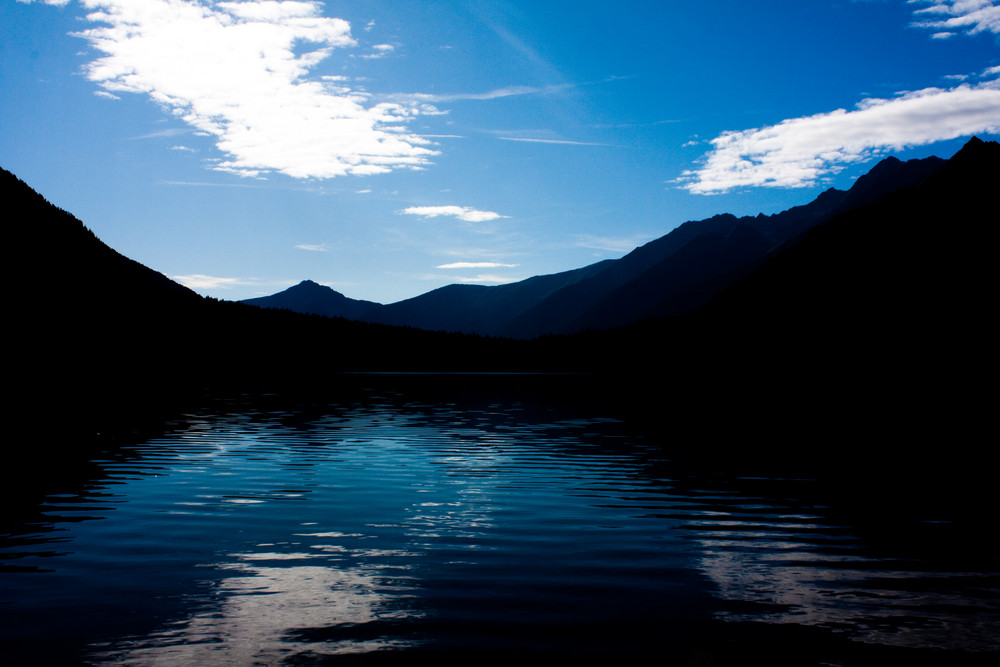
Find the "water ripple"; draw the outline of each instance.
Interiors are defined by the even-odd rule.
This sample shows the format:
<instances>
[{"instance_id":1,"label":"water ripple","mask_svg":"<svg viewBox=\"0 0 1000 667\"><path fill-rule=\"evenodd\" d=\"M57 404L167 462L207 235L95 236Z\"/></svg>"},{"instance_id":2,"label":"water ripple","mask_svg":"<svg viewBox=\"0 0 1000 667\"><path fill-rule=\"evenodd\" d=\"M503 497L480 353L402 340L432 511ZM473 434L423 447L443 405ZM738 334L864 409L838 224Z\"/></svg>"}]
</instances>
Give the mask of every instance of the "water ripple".
<instances>
[{"instance_id":1,"label":"water ripple","mask_svg":"<svg viewBox=\"0 0 1000 667\"><path fill-rule=\"evenodd\" d=\"M817 628L862 644L1000 652L1000 575L994 561L977 570L941 571L912 553L878 554L849 525L828 516L823 507L753 495L739 486L753 481L739 478L722 485L694 482L672 467L667 446L640 436L615 419L530 420L522 403L466 408L373 401L361 406L323 410L187 414L167 435L136 444L98 461L104 473L80 493L49 495L33 519L0 536L3 640L43 644L72 626L92 662L115 664L271 664L298 657L419 649L428 646L504 646L515 640L523 647L562 651L573 645L623 650L614 635L638 652L662 646L664 628L677 627L671 641L684 643L692 623L746 623ZM570 633L568 628L604 628L604 632Z\"/></svg>"}]
</instances>

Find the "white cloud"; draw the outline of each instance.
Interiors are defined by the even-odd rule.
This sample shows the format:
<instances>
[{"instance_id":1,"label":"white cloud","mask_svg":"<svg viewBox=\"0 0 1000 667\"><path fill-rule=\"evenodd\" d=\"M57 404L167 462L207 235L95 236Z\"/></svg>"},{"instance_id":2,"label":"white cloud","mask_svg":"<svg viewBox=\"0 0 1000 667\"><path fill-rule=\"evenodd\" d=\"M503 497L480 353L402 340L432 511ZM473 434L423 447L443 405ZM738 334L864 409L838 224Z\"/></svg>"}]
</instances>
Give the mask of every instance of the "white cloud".
<instances>
[{"instance_id":1,"label":"white cloud","mask_svg":"<svg viewBox=\"0 0 1000 667\"><path fill-rule=\"evenodd\" d=\"M412 215L416 215L428 218L443 216L451 216L467 222L484 222L507 217L494 212L477 210L469 207L450 205L443 206L433 206L409 207L401 211L400 214Z\"/></svg>"},{"instance_id":2,"label":"white cloud","mask_svg":"<svg viewBox=\"0 0 1000 667\"><path fill-rule=\"evenodd\" d=\"M685 189L698 194L722 193L738 187L802 187L812 185L825 176L837 172L847 164L865 161L887 151L980 133L1000 133L1000 82L993 80L974 86L965 84L949 89L930 88L903 94L893 99L866 99L853 111L843 110L786 120L774 126L724 133L710 142L714 148L700 169L685 172L679 180Z\"/></svg>"},{"instance_id":3,"label":"white cloud","mask_svg":"<svg viewBox=\"0 0 1000 667\"><path fill-rule=\"evenodd\" d=\"M438 269L460 269L483 268L513 268L519 266L516 264L508 264L496 262L454 262L437 266Z\"/></svg>"},{"instance_id":4,"label":"white cloud","mask_svg":"<svg viewBox=\"0 0 1000 667\"><path fill-rule=\"evenodd\" d=\"M899 94L896 98L863 100L853 111L841 110L787 120L772 126L724 133L711 141L713 148L700 169L685 171L677 181L691 193L706 194L719 193L740 187L804 187L840 170L847 164L866 161L888 151L981 133L1000 133L1000 82L993 80L973 85L962 85L948 89L932 88ZM1000 5L992 0L907 0L910 5L924 5L915 9L915 26L934 30L932 39L947 39L961 33L973 34L984 32L1000 34ZM982 78L1000 75L1000 67L989 67L981 73Z\"/></svg>"},{"instance_id":5,"label":"white cloud","mask_svg":"<svg viewBox=\"0 0 1000 667\"><path fill-rule=\"evenodd\" d=\"M191 289L212 289L236 287L237 286L254 284L254 282L243 279L210 276L201 274L192 274L190 275L180 275L172 276L172 279Z\"/></svg>"},{"instance_id":6,"label":"white cloud","mask_svg":"<svg viewBox=\"0 0 1000 667\"><path fill-rule=\"evenodd\" d=\"M499 284L504 284L514 282L519 279L509 277L486 274L482 274L472 277L458 278L458 283L469 284L480 284L484 283Z\"/></svg>"},{"instance_id":7,"label":"white cloud","mask_svg":"<svg viewBox=\"0 0 1000 667\"><path fill-rule=\"evenodd\" d=\"M302 250L320 252L325 252L328 250L325 244L297 244L295 247Z\"/></svg>"},{"instance_id":8,"label":"white cloud","mask_svg":"<svg viewBox=\"0 0 1000 667\"><path fill-rule=\"evenodd\" d=\"M372 46L372 53L360 56L365 59L377 59L382 58L392 53L396 48L390 44L377 44Z\"/></svg>"},{"instance_id":9,"label":"white cloud","mask_svg":"<svg viewBox=\"0 0 1000 667\"><path fill-rule=\"evenodd\" d=\"M233 2L186 0L78 0L88 11L87 20L96 26L77 33L104 55L86 66L86 75L107 93L144 93L185 123L212 137L226 158L215 163L214 169L252 176L278 171L294 178L326 178L352 174L376 174L402 168L420 168L435 154L428 140L407 131L406 122L432 108L397 102L372 104L369 95L320 78L308 79L311 70L338 49L356 46L347 21L321 16L322 4L314 1L252 0ZM66 3L46 0L47 4Z\"/></svg>"},{"instance_id":10,"label":"white cloud","mask_svg":"<svg viewBox=\"0 0 1000 667\"><path fill-rule=\"evenodd\" d=\"M925 20L914 21L915 26L939 30L931 36L937 39L950 37L957 32L972 34L983 32L1000 33L1000 6L990 0L909 0L910 4L931 5L914 11L917 16L936 17Z\"/></svg>"}]
</instances>

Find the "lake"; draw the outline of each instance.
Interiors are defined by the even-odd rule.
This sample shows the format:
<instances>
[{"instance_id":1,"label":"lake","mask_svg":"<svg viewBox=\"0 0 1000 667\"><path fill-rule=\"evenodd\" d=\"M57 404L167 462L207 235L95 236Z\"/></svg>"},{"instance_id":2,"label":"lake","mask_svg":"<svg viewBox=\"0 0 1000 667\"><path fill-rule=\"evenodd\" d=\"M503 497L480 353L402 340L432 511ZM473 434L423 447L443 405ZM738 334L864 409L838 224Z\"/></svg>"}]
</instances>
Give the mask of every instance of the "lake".
<instances>
[{"instance_id":1,"label":"lake","mask_svg":"<svg viewBox=\"0 0 1000 667\"><path fill-rule=\"evenodd\" d=\"M593 400L582 403L517 388L464 390L458 376L446 392L412 392L377 383L333 400L253 396L213 397L166 420L155 430L97 449L76 479L47 490L40 502L6 510L0 530L0 663L9 664L247 665L376 662L413 659L526 659L549 656L668 659L671 664L995 664L1000 654L1000 558L947 516L888 521L881 508L857 509L808 474L749 474L708 456L682 457L685 444Z\"/></svg>"}]
</instances>

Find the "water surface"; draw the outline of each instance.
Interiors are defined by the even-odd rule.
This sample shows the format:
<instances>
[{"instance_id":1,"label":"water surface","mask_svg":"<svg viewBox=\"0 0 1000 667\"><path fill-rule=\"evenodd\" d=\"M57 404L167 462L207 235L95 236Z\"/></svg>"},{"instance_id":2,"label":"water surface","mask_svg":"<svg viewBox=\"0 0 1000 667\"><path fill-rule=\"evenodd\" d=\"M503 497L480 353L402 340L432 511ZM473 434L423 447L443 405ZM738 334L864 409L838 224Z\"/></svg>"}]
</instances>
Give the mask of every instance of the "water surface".
<instances>
[{"instance_id":1,"label":"water surface","mask_svg":"<svg viewBox=\"0 0 1000 667\"><path fill-rule=\"evenodd\" d=\"M995 553L941 560L941 550L874 540L811 494L811 479L765 480L677 464L674 444L616 417L509 395L426 401L374 390L361 400L303 406L244 400L193 411L164 426L163 433L94 456L96 474L72 491L49 494L35 512L8 518L0 545L0 654L16 664L281 664L413 656L544 655L665 656L689 663L737 664L751 654L790 664L878 664L885 660L987 663L1000 655L1000 569ZM948 525L926 525L928 539L947 534Z\"/></svg>"}]
</instances>

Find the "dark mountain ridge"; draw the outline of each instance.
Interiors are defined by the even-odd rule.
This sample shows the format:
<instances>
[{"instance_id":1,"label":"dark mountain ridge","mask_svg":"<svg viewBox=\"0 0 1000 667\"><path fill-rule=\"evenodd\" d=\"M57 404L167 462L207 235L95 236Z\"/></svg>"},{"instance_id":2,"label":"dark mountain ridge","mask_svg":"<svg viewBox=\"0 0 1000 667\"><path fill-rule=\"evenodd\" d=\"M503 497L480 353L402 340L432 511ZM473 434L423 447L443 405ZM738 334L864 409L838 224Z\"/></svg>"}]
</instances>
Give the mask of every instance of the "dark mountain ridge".
<instances>
[{"instance_id":1,"label":"dark mountain ridge","mask_svg":"<svg viewBox=\"0 0 1000 667\"><path fill-rule=\"evenodd\" d=\"M946 502L973 493L995 505L984 470L991 470L992 447L983 437L991 428L993 395L988 382L996 373L996 265L993 237L998 217L993 194L1000 179L1000 144L973 139L947 162L920 180L812 228L795 242L778 249L702 307L684 316L652 319L615 329L539 339L551 349L571 347L576 358L604 358L605 369L619 371L623 394L631 381L646 384L628 393L636 414L644 416L671 443L681 431L686 443L704 443L706 456L722 456L751 468L780 459L786 465L829 474L834 485L850 478L891 505L927 496ZM891 496L900 485L909 489L899 500Z\"/></svg>"},{"instance_id":2,"label":"dark mountain ridge","mask_svg":"<svg viewBox=\"0 0 1000 667\"><path fill-rule=\"evenodd\" d=\"M246 304L420 328L529 339L540 335L570 333L587 329L607 329L652 317L673 316L691 312L740 279L779 248L796 241L804 232L842 213L862 207L884 195L917 183L936 171L946 162L936 157L904 162L892 157L884 159L846 191L828 189L811 202L776 214L740 217L724 213L705 220L688 222L616 260L607 260L575 270L531 278L512 284L496 286L449 285L401 302L385 305L357 302L331 290L320 292L308 281L276 295L247 300ZM302 306L308 292L308 311Z\"/></svg>"},{"instance_id":3,"label":"dark mountain ridge","mask_svg":"<svg viewBox=\"0 0 1000 667\"><path fill-rule=\"evenodd\" d=\"M914 464L923 462L931 483L940 484L942 469L954 477L943 488L964 489L971 470L989 470L982 461L984 422L992 413L989 383L995 371L994 187L1000 179L1000 143L972 140L954 157L890 193L833 216L796 237L792 231L803 212L786 215L785 243L776 246L747 218L710 218L711 232L655 241L632 253L650 276L673 268L656 260L656 245L676 244L672 259L709 257L720 248L773 248L740 268L741 277L725 274L703 305L684 315L650 318L617 328L545 336L529 341L438 333L275 310L204 298L104 246L79 220L49 204L9 172L0 172L0 193L12 211L24 211L8 229L17 251L4 264L12 294L13 359L7 377L16 398L7 408L15 420L9 455L47 459L47 448L34 448L37 424L45 424L45 442L58 442L62 452L73 448L77 434L120 428L145 412L162 410L201 390L291 392L321 400L332 390L374 380L344 371L423 371L406 377L407 386L461 391L471 382L502 383L507 374L461 375L461 371L571 372L554 390L545 376L531 375L527 388L599 403L602 413L614 408L663 432L664 443L684 442L683 456L721 455L752 467L762 461L805 462L809 468L863 475L870 470L908 480ZM510 290L470 289L470 301L529 288L550 298L620 265L618 260L510 286ZM829 190L808 209L829 211L844 194ZM615 288L618 294L658 282L638 280ZM939 446L917 456L914 444L929 439Z\"/></svg>"}]
</instances>

